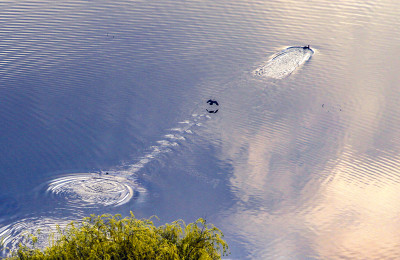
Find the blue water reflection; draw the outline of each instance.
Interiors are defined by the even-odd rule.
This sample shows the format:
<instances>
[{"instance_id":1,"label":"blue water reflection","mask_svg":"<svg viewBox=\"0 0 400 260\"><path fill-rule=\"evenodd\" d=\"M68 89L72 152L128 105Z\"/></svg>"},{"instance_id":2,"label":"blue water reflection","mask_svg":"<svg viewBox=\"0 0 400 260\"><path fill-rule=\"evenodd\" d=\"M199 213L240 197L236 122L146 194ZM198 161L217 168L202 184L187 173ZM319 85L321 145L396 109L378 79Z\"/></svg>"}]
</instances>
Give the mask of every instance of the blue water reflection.
<instances>
[{"instance_id":1,"label":"blue water reflection","mask_svg":"<svg viewBox=\"0 0 400 260\"><path fill-rule=\"evenodd\" d=\"M399 4L392 1L267 1L73 1L64 2L44 1L9 1L0 3L0 229L9 246L17 244L23 232L40 227L50 232L56 223L64 224L92 213L133 213L139 217L160 216L160 224L180 218L188 222L202 216L222 229L231 248L231 259L272 259L399 258L398 218L399 150L399 66ZM280 63L288 72L272 77L255 77L253 72L268 65L270 57L288 47L308 45L316 51L311 59ZM213 115L206 110L208 99L219 101L219 111Z\"/></svg>"}]
</instances>

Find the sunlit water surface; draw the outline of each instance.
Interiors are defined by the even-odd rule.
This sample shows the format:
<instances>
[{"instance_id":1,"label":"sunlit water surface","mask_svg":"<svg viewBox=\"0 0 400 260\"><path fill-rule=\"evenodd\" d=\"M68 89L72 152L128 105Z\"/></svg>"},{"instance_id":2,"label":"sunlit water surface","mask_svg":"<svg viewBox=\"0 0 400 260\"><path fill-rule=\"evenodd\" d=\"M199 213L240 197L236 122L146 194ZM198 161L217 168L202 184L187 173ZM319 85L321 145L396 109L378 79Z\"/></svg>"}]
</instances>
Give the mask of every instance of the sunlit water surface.
<instances>
[{"instance_id":1,"label":"sunlit water surface","mask_svg":"<svg viewBox=\"0 0 400 260\"><path fill-rule=\"evenodd\" d=\"M400 1L349 1L82 1L1 1L0 7L0 233L6 246L14 249L26 233L40 229L39 246L48 244L48 234L74 220L96 213L127 214L131 211L138 217L159 216L160 224L181 218L189 223L202 216L223 230L233 259L400 259L400 219L400 126L400 77L398 71L400 64ZM210 99L218 101L218 113L207 113L216 109L205 102ZM4 257L9 250L1 250Z\"/></svg>"}]
</instances>

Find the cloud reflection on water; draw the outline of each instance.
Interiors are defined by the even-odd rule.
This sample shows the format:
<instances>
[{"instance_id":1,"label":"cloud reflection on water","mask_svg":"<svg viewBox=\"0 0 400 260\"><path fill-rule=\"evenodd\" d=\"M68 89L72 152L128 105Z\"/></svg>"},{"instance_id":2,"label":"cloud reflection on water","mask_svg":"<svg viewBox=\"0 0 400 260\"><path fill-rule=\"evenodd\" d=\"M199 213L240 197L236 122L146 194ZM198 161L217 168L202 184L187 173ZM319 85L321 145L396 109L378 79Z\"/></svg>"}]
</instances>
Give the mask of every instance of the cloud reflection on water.
<instances>
[{"instance_id":1,"label":"cloud reflection on water","mask_svg":"<svg viewBox=\"0 0 400 260\"><path fill-rule=\"evenodd\" d=\"M323 136L321 129L300 132L310 126L310 122L295 130L289 117L275 122L278 127L271 130L267 124L254 135L248 136L248 144L238 132L237 140L242 140L235 149L226 150L229 155L235 158L234 175L231 179L232 188L238 200L235 208L226 215L231 230L237 230L237 235L248 240L250 257L271 259L282 256L285 251L288 257L302 257L306 256L327 259L344 257L371 258L388 258L400 255L400 249L396 248L400 241L400 236L395 232L400 226L398 219L400 208L398 202L400 198L398 191L400 187L400 157L393 151L383 151L374 148L374 131L361 130L358 122L341 129L336 125L336 131L327 131ZM362 118L360 111L355 111L354 118ZM314 128L322 119L316 117ZM370 111L366 111L364 117L370 117ZM373 124L367 129L376 129ZM308 135L308 140L300 139ZM332 135L336 135L337 139L332 139ZM343 125L350 124L344 120ZM357 137L361 139L359 144ZM349 144L353 142L355 146Z\"/></svg>"},{"instance_id":2,"label":"cloud reflection on water","mask_svg":"<svg viewBox=\"0 0 400 260\"><path fill-rule=\"evenodd\" d=\"M388 1L376 2L363 2L357 1L330 3L323 1L306 2L292 1L288 2L274 1L259 9L277 10L263 20L263 34L282 40L311 39L318 42L320 51L312 60L307 69L282 81L266 81L259 89L260 93L235 94L237 99L251 107L251 111L244 111L234 107L230 109L243 115L236 117L237 123L225 117L223 139L223 157L231 159L234 169L230 182L232 191L236 197L236 205L223 216L227 219L225 226L247 248L248 258L257 259L300 258L332 259L337 258L375 259L400 258L399 212L400 164L398 139L399 111L398 101L400 94L398 90L399 75L392 70L400 63L388 54L398 53L396 44L388 38L398 32L398 22L394 21L394 12L399 6ZM251 82L248 86L261 85Z\"/></svg>"},{"instance_id":3,"label":"cloud reflection on water","mask_svg":"<svg viewBox=\"0 0 400 260\"><path fill-rule=\"evenodd\" d=\"M365 157L353 153L350 147L343 155L336 167L330 171L331 178L323 185L318 197L322 199L313 207L321 209L304 214L304 222L315 230L315 238L312 242L314 248L322 258L331 258L342 256L346 257L355 256L359 259L391 258L400 256L400 250L398 246L400 242L400 235L395 231L400 229L398 218L400 211L400 206L397 202L400 198L399 190L400 186L400 158L385 158L385 156Z\"/></svg>"},{"instance_id":4,"label":"cloud reflection on water","mask_svg":"<svg viewBox=\"0 0 400 260\"><path fill-rule=\"evenodd\" d=\"M7 189L13 185L22 191L46 178L34 175L57 170L96 167L112 154L109 164L129 158L131 150L142 149L170 122L183 119L178 115L168 117L167 108L184 98L189 104L202 91L201 99L214 93L223 106L213 129L221 128L221 136L214 148L221 146L221 162L232 163L233 171L227 170L235 205L225 211L220 198L231 194L219 195L220 179L212 175L217 167L207 167L202 159L207 157L198 153L174 161L169 157L170 171L156 169L147 180L157 188L149 189L155 199L146 203L149 216L155 212L165 216L192 217L203 212L206 204L222 219L223 230L229 240L238 239L237 255L232 257L244 258L242 244L252 259L300 258L310 257L321 258L395 258L399 256L398 216L399 134L399 45L396 37L399 33L399 4L392 1L316 1L188 1L183 4L169 1L126 1L94 3L85 1L58 3L47 1L2 3L0 22L4 25L1 44L2 121L7 131L3 131L2 166L5 170L1 185ZM320 50L300 71L281 81L251 82L236 82L234 74L244 73L284 45L309 45ZM162 142L135 166L140 169L156 155L166 141ZM22 210L18 203L7 199L6 216ZM183 178L189 188L185 191L180 183ZM223 89L219 81L230 81ZM183 164L180 176L175 167ZM197 161L188 167L183 161ZM212 132L208 140L217 136Z\"/></svg>"}]
</instances>

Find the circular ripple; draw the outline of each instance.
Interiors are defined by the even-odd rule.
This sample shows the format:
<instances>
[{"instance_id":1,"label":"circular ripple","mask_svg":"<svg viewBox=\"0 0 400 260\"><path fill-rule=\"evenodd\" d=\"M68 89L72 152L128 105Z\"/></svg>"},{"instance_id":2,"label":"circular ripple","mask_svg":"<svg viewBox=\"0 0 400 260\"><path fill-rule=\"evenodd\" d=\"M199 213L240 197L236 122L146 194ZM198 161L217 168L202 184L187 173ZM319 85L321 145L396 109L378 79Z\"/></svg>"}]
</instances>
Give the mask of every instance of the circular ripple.
<instances>
[{"instance_id":1,"label":"circular ripple","mask_svg":"<svg viewBox=\"0 0 400 260\"><path fill-rule=\"evenodd\" d=\"M48 185L47 192L58 198L65 200L69 205L84 206L96 206L100 205L107 206L117 206L122 205L130 201L132 197L140 192L140 189L136 183L126 178L108 175L90 174L86 174L75 174L58 178L52 181Z\"/></svg>"},{"instance_id":2,"label":"circular ripple","mask_svg":"<svg viewBox=\"0 0 400 260\"><path fill-rule=\"evenodd\" d=\"M29 236L31 234L37 237L37 241L35 246L42 249L50 245L51 238L50 235L54 234L54 241L60 236L57 232L57 225L62 229L66 227L71 221L63 219L49 218L27 218L16 222L10 225L0 227L0 238L3 239L3 245L1 253L4 257L17 249L19 244L21 243L28 246L32 246L32 241Z\"/></svg>"}]
</instances>

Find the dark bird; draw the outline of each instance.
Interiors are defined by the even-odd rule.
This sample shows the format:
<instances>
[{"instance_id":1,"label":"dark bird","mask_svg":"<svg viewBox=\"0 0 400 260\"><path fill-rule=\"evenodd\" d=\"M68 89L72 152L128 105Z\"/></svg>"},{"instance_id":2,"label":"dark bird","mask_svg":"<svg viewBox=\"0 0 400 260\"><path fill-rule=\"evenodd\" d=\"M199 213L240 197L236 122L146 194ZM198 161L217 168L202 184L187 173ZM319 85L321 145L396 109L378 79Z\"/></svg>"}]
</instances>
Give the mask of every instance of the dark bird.
<instances>
[{"instance_id":1,"label":"dark bird","mask_svg":"<svg viewBox=\"0 0 400 260\"><path fill-rule=\"evenodd\" d=\"M215 105L219 106L218 102L210 99L205 103L208 103L210 105L217 104Z\"/></svg>"}]
</instances>

